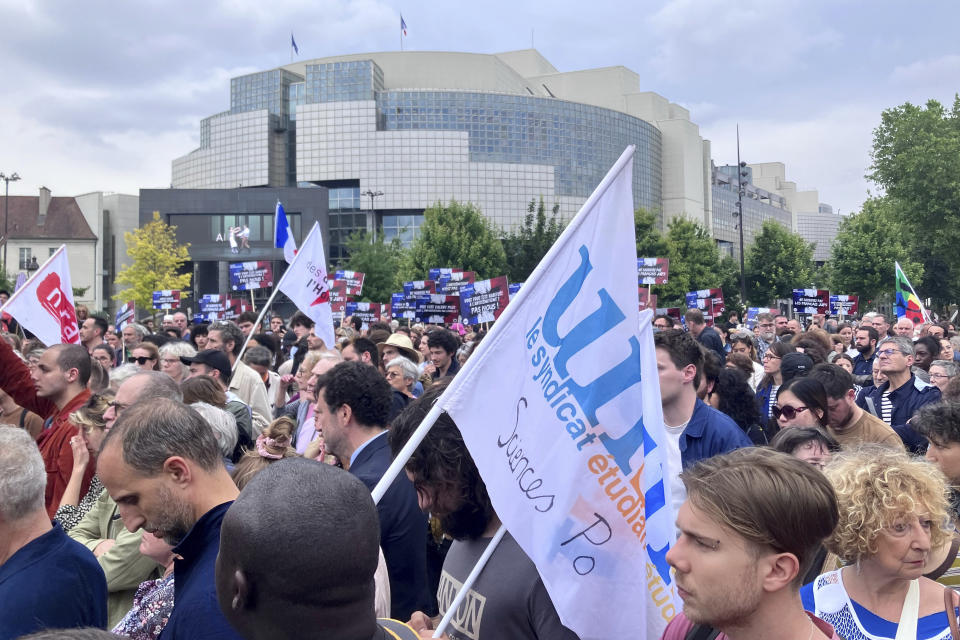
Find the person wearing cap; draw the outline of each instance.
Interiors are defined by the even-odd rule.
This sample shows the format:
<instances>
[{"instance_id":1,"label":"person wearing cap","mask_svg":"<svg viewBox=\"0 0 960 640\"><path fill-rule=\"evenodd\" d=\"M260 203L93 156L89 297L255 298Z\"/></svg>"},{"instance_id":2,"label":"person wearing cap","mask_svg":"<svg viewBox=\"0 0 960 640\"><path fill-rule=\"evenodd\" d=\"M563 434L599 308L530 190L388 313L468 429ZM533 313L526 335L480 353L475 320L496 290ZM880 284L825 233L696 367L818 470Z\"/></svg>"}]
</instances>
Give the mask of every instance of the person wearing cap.
<instances>
[{"instance_id":1,"label":"person wearing cap","mask_svg":"<svg viewBox=\"0 0 960 640\"><path fill-rule=\"evenodd\" d=\"M805 353L799 352L793 352L785 354L782 358L780 369L782 380L784 384L793 378L806 376L812 369L814 365L813 359Z\"/></svg>"},{"instance_id":2,"label":"person wearing cap","mask_svg":"<svg viewBox=\"0 0 960 640\"><path fill-rule=\"evenodd\" d=\"M225 408L236 417L238 428L238 444L245 448L249 448L255 440L255 433L259 434L263 426L255 419L256 415L246 403L234 393L228 389L228 382L232 369L229 359L225 353L216 349L209 349L200 352L194 357L181 356L180 361L189 366L189 374L187 379L199 376L205 376L214 379L225 393L227 402Z\"/></svg>"}]
</instances>

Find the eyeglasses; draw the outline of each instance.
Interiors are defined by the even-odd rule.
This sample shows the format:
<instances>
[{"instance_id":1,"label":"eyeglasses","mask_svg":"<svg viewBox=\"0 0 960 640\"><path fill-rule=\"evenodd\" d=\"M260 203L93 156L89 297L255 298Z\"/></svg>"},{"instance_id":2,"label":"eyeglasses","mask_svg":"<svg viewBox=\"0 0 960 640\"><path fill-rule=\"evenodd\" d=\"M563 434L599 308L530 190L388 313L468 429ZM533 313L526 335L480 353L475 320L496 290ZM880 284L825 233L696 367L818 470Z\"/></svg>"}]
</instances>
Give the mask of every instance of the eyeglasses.
<instances>
[{"instance_id":1,"label":"eyeglasses","mask_svg":"<svg viewBox=\"0 0 960 640\"><path fill-rule=\"evenodd\" d=\"M779 419L781 415L788 420L792 420L797 417L798 414L809 409L805 406L793 407L789 405L781 407L775 406L771 409L771 413L775 419Z\"/></svg>"},{"instance_id":2,"label":"eyeglasses","mask_svg":"<svg viewBox=\"0 0 960 640\"><path fill-rule=\"evenodd\" d=\"M879 356L887 358L892 357L896 353L902 353L897 349L884 349L875 353Z\"/></svg>"},{"instance_id":3,"label":"eyeglasses","mask_svg":"<svg viewBox=\"0 0 960 640\"><path fill-rule=\"evenodd\" d=\"M774 324L772 323L759 323L758 326L762 328L770 328L774 327Z\"/></svg>"},{"instance_id":4,"label":"eyeglasses","mask_svg":"<svg viewBox=\"0 0 960 640\"><path fill-rule=\"evenodd\" d=\"M146 362L151 361L155 359L154 357L146 357L142 356L138 357L131 356L127 358L127 363L137 363L141 365L145 364Z\"/></svg>"},{"instance_id":5,"label":"eyeglasses","mask_svg":"<svg viewBox=\"0 0 960 640\"><path fill-rule=\"evenodd\" d=\"M928 375L930 379L948 379L952 376L945 374L933 373L929 373Z\"/></svg>"},{"instance_id":6,"label":"eyeglasses","mask_svg":"<svg viewBox=\"0 0 960 640\"><path fill-rule=\"evenodd\" d=\"M769 353L765 354L764 353L763 360L765 360L782 359L779 357Z\"/></svg>"}]
</instances>

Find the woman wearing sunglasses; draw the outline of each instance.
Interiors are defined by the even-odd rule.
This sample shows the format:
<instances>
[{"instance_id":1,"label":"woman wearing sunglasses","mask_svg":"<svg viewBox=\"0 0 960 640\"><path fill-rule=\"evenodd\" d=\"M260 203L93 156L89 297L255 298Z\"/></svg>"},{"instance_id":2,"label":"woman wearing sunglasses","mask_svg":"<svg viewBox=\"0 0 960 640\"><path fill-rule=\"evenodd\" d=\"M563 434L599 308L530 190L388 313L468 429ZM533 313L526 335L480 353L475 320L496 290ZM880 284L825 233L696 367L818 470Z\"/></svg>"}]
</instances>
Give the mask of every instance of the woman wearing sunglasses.
<instances>
[{"instance_id":1,"label":"woman wearing sunglasses","mask_svg":"<svg viewBox=\"0 0 960 640\"><path fill-rule=\"evenodd\" d=\"M141 369L145 371L159 371L159 352L157 347L151 343L145 342L141 342L132 349L127 361L135 364Z\"/></svg>"},{"instance_id":2,"label":"woman wearing sunglasses","mask_svg":"<svg viewBox=\"0 0 960 640\"><path fill-rule=\"evenodd\" d=\"M806 377L798 377L790 380L782 385L777 392L776 401L772 411L772 416L776 419L780 429L795 427L819 427L825 429L828 419L828 412L826 392L822 384L817 380Z\"/></svg>"}]
</instances>

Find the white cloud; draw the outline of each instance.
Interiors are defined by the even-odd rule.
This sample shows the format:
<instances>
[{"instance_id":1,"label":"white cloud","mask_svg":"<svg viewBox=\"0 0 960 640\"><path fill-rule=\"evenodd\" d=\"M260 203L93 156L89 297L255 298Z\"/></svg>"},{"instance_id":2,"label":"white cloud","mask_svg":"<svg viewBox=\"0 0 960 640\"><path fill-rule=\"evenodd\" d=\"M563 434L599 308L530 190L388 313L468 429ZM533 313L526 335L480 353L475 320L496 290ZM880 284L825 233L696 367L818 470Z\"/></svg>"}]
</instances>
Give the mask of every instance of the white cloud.
<instances>
[{"instance_id":1,"label":"white cloud","mask_svg":"<svg viewBox=\"0 0 960 640\"><path fill-rule=\"evenodd\" d=\"M891 82L912 87L951 87L955 90L960 89L960 55L953 54L921 60L905 65L896 66L890 75Z\"/></svg>"}]
</instances>

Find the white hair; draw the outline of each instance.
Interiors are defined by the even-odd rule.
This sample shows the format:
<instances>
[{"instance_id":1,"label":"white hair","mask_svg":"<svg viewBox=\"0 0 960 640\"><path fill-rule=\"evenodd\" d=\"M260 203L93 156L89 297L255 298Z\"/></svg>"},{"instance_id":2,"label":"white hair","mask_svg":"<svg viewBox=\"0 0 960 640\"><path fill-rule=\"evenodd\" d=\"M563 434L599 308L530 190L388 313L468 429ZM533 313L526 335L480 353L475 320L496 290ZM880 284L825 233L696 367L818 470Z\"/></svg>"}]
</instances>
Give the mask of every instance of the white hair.
<instances>
[{"instance_id":1,"label":"white hair","mask_svg":"<svg viewBox=\"0 0 960 640\"><path fill-rule=\"evenodd\" d=\"M35 442L25 430L11 425L0 425L0 518L7 522L19 521L38 511L44 511L44 501L47 478L45 465Z\"/></svg>"},{"instance_id":2,"label":"white hair","mask_svg":"<svg viewBox=\"0 0 960 640\"><path fill-rule=\"evenodd\" d=\"M225 457L231 457L238 441L238 432L236 418L229 412L204 402L195 402L190 405L211 427L219 446L221 454Z\"/></svg>"},{"instance_id":3,"label":"white hair","mask_svg":"<svg viewBox=\"0 0 960 640\"><path fill-rule=\"evenodd\" d=\"M143 369L139 368L136 364L131 363L127 363L111 370L109 375L110 379L110 387L115 390L124 382L128 379L137 374L143 372Z\"/></svg>"},{"instance_id":4,"label":"white hair","mask_svg":"<svg viewBox=\"0 0 960 640\"><path fill-rule=\"evenodd\" d=\"M417 365L407 358L402 356L398 356L389 361L386 365L387 370L395 366L400 367L401 373L404 380L412 380L416 381L418 377L418 369Z\"/></svg>"},{"instance_id":5,"label":"white hair","mask_svg":"<svg viewBox=\"0 0 960 640\"><path fill-rule=\"evenodd\" d=\"M183 341L173 341L165 344L159 348L159 355L162 359L165 356L175 356L179 359L181 357L187 357L191 358L197 355L197 351L190 343ZM182 368L181 380L186 379L189 375L189 365L184 364L182 361L179 363Z\"/></svg>"}]
</instances>

